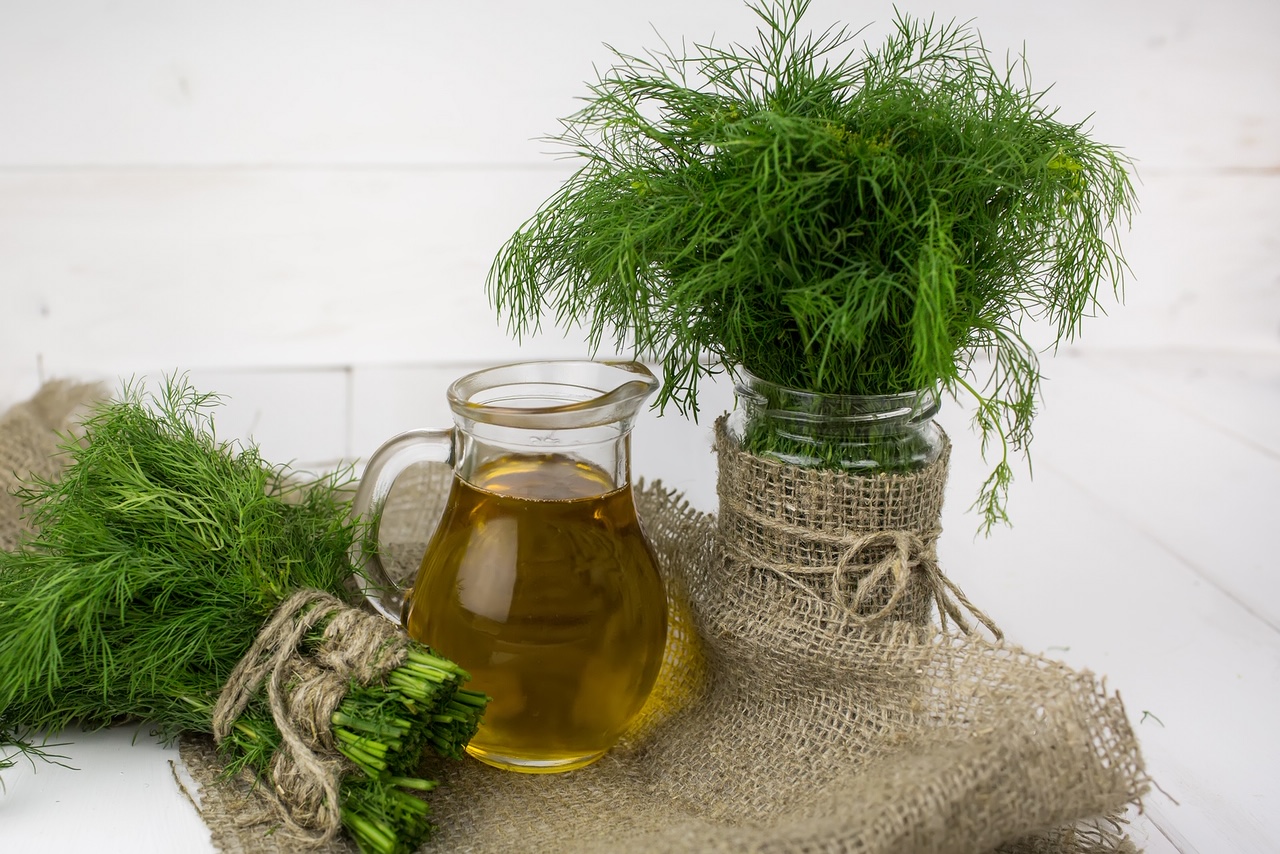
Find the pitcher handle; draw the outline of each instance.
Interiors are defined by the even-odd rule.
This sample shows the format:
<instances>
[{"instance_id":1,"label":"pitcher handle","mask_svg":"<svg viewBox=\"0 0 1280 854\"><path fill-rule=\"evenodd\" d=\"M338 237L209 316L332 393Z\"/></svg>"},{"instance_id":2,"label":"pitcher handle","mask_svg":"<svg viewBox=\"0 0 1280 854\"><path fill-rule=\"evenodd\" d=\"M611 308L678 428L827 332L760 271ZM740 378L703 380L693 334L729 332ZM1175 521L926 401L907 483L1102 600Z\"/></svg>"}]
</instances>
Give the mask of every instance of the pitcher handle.
<instances>
[{"instance_id":1,"label":"pitcher handle","mask_svg":"<svg viewBox=\"0 0 1280 854\"><path fill-rule=\"evenodd\" d=\"M454 429L413 429L393 437L381 445L369 459L352 504L351 519L365 521L366 527L363 535L356 538L351 550L351 561L362 593L375 610L393 622L401 623L406 591L390 578L384 567L379 553L381 516L388 495L397 477L413 464L423 462L454 464Z\"/></svg>"}]
</instances>

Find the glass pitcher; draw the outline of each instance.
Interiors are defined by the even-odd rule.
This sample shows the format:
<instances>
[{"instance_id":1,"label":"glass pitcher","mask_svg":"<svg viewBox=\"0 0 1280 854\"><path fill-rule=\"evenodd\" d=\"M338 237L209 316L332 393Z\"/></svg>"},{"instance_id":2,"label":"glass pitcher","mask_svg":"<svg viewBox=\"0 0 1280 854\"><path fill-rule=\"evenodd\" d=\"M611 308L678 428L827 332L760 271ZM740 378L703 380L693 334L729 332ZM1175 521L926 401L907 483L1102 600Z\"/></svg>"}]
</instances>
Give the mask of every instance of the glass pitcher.
<instances>
[{"instance_id":1,"label":"glass pitcher","mask_svg":"<svg viewBox=\"0 0 1280 854\"><path fill-rule=\"evenodd\" d=\"M493 697L468 752L490 765L525 772L564 772L591 763L611 748L648 697L662 661L666 631L666 596L654 557L637 519L630 484L630 434L641 406L658 384L643 364L585 361L518 363L482 370L457 379L446 391L455 427L442 430L413 430L388 440L370 457L353 504L353 515L371 522L368 538L377 543L379 515L396 477L412 463L434 461L453 466L451 490L412 587L402 591L389 579L375 550L358 549L356 565L364 569L365 594L379 611L472 673L471 687Z\"/></svg>"}]
</instances>

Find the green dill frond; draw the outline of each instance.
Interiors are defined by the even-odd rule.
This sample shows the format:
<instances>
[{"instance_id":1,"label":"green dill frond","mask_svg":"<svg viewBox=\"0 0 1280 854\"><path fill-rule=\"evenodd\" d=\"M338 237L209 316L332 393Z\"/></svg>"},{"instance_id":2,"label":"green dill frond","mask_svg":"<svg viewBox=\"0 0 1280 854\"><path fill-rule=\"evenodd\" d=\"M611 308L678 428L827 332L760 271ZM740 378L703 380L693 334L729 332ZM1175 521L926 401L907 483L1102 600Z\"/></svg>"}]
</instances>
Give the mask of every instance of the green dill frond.
<instances>
[{"instance_id":1,"label":"green dill frond","mask_svg":"<svg viewBox=\"0 0 1280 854\"><path fill-rule=\"evenodd\" d=\"M835 26L815 35L800 28L809 0L750 4L759 21L756 44L694 47L690 55L657 51L638 56L619 53L554 139L580 158L583 166L500 248L486 282L492 303L517 337L536 332L545 311L560 325L582 324L594 349L606 344L663 363L664 380L654 405L696 415L698 378L737 365L772 383L818 393L888 394L933 387L975 396L976 426L997 455L997 468L978 498L987 527L1003 519L1010 455L1026 452L1039 384L1039 360L1021 330L1031 320L1050 324L1057 342L1071 340L1100 305L1099 289L1108 282L1118 297L1126 270L1116 236L1136 205L1126 157L1090 139L1082 124L1063 123L1044 102L1021 61L997 68L977 32L963 25L896 16L891 34L877 48L853 46L857 33Z\"/></svg>"},{"instance_id":2,"label":"green dill frond","mask_svg":"<svg viewBox=\"0 0 1280 854\"><path fill-rule=\"evenodd\" d=\"M218 441L210 418L219 398L199 392L179 378L169 378L155 395L127 383L116 400L98 406L84 422L82 439L70 439L61 447L69 462L58 479L33 479L18 490L37 532L13 552L0 552L0 605L6 614L0 630L0 710L31 727L53 731L71 724L106 726L122 716L161 721L170 736L183 729L207 729L210 686L220 686L271 611L300 586L340 592L352 569L347 555L353 534L347 525L341 473L311 482L296 501L282 501L279 495L298 486L281 482L281 472L265 464L255 447Z\"/></svg>"}]
</instances>

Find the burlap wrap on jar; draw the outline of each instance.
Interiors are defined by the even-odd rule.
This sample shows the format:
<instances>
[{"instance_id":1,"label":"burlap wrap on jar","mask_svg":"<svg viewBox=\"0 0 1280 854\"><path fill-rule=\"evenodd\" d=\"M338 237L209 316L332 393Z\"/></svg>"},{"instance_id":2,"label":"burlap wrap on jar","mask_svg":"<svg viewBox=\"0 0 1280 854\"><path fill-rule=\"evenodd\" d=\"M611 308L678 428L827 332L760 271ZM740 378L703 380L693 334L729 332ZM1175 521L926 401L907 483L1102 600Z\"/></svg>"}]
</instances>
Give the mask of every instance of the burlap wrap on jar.
<instances>
[{"instance_id":1,"label":"burlap wrap on jar","mask_svg":"<svg viewBox=\"0 0 1280 854\"><path fill-rule=\"evenodd\" d=\"M786 609L822 620L834 617L860 625L889 624L901 620L921 627L929 624L935 603L944 626L950 620L967 631L962 605L999 637L999 631L939 569L936 548L948 472L950 445L944 434L939 458L916 471L854 475L839 471L795 466L744 451L719 418L715 435L718 464L718 531L725 557L750 587L758 587L760 597L785 602Z\"/></svg>"},{"instance_id":2,"label":"burlap wrap on jar","mask_svg":"<svg viewBox=\"0 0 1280 854\"><path fill-rule=\"evenodd\" d=\"M856 576L877 552L863 544L838 579L778 572L761 537L745 573L740 547L728 547L724 520L694 510L659 483L636 486L636 504L677 608L659 690L628 739L591 767L560 775L520 775L469 761L458 763L429 760L426 772L443 782L428 798L439 828L423 851L512 852L858 852L862 854L958 854L1133 851L1119 818L1150 787L1135 736L1119 697L1096 676L990 638L947 631L920 622L934 596L920 566L930 558L939 499L913 501L896 486L873 495L867 506L915 537L902 539L903 563L927 590L922 598L909 590L894 603L877 582L858 607ZM225 777L208 737L183 738L184 780L220 852L280 852L301 850L271 823L253 823L255 791ZM442 467L396 487L387 512L403 514L405 572L423 548L421 520L431 521L447 494L450 472ZM780 500L785 513L802 506L793 484L790 498L751 497L757 507ZM838 563L857 543L842 541L819 559ZM352 851L350 841L338 838L314 850ZM822 594L838 581L847 601L834 602ZM915 522L901 508L917 507Z\"/></svg>"}]
</instances>

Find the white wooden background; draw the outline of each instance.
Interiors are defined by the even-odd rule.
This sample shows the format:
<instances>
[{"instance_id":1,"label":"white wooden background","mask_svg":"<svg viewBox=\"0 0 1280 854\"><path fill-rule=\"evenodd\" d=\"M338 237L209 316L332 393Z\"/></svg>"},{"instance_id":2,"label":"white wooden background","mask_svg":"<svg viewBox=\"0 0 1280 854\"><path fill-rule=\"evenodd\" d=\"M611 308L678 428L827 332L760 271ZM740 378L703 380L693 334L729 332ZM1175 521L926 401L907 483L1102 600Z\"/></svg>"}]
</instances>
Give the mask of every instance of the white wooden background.
<instances>
[{"instance_id":1,"label":"white wooden background","mask_svg":"<svg viewBox=\"0 0 1280 854\"><path fill-rule=\"evenodd\" d=\"M522 358L585 355L580 338L553 331L517 346L489 308L481 286L496 248L569 172L536 137L552 132L608 56L604 42L634 52L668 39L749 38L754 21L739 0L614 1L297 0L0 0L0 407L25 398L49 377L120 379L184 370L203 388L229 396L220 427L256 439L269 459L319 467L366 456L393 431L444 421L443 387L465 368ZM1133 270L1125 304L1087 326L1082 340L1046 363L1045 409L1035 445L1036 478L1016 484L1013 528L979 540L967 508L983 471L962 405L948 405L941 418L957 443L943 566L1019 643L1106 675L1126 699L1158 784L1134 830L1155 851L1280 851L1280 740L1272 723L1280 696L1280 588L1271 554L1280 494L1280 4L1273 0L1091 0L1037 3L1020 0L899 0L904 12L973 20L994 53L1024 52L1065 120L1089 119L1098 139L1123 146L1138 162L1142 208L1124 245ZM201 850L204 830L169 778L169 752L140 731L75 737L67 751L81 770L19 768L6 773L0 800L4 850ZM636 432L636 473L681 487L700 508L715 509L708 424L650 415ZM891 4L813 0L810 25L868 24L875 42L893 15ZM732 404L730 389L710 386L703 407L711 417Z\"/></svg>"}]
</instances>

